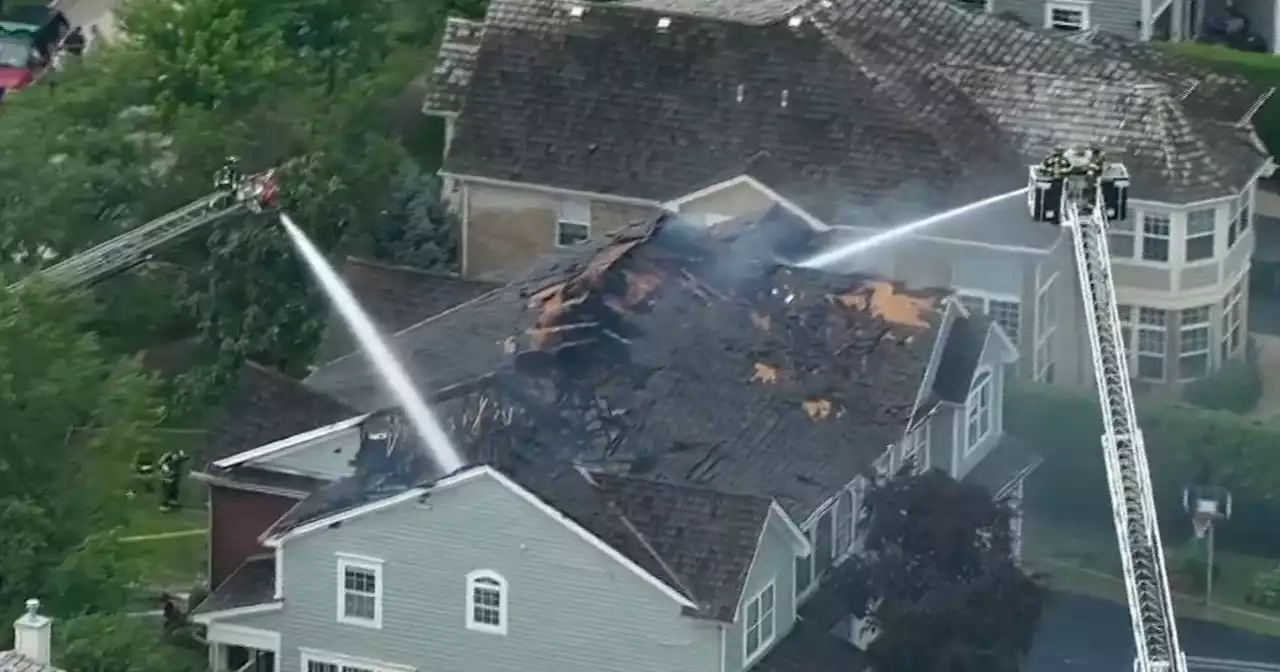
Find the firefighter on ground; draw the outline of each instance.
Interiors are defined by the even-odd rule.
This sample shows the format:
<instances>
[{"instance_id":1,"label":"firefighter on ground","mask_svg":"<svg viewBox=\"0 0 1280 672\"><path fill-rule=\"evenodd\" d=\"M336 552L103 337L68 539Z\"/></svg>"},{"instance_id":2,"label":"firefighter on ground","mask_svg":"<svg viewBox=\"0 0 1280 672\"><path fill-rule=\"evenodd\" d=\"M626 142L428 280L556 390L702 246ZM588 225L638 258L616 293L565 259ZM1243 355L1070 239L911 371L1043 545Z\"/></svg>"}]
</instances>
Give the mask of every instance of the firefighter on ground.
<instances>
[{"instance_id":1,"label":"firefighter on ground","mask_svg":"<svg viewBox=\"0 0 1280 672\"><path fill-rule=\"evenodd\" d=\"M86 39L81 27L75 27L66 37L63 42L63 49L72 56L79 56L83 54L86 46Z\"/></svg>"},{"instance_id":2,"label":"firefighter on ground","mask_svg":"<svg viewBox=\"0 0 1280 672\"><path fill-rule=\"evenodd\" d=\"M156 465L153 455L148 451L143 450L135 453L133 469L134 469L134 483L132 488L127 492L127 496L131 499L135 497L139 491L146 492L152 492L156 473Z\"/></svg>"},{"instance_id":3,"label":"firefighter on ground","mask_svg":"<svg viewBox=\"0 0 1280 672\"><path fill-rule=\"evenodd\" d=\"M161 498L160 511L167 511L180 508L180 488L185 465L188 457L184 450L178 449L167 452L160 458L159 467L161 482Z\"/></svg>"}]
</instances>

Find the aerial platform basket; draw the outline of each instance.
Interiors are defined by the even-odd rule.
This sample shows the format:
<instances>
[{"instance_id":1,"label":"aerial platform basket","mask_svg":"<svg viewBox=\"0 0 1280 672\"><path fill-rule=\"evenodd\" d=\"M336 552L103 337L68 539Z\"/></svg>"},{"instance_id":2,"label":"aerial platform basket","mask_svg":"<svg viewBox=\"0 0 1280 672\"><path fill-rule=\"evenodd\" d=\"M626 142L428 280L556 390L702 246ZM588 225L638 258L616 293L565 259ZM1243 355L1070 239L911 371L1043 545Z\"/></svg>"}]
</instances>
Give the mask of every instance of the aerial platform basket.
<instances>
[{"instance_id":1,"label":"aerial platform basket","mask_svg":"<svg viewBox=\"0 0 1280 672\"><path fill-rule=\"evenodd\" d=\"M1050 176L1042 165L1033 165L1028 167L1028 205L1031 216L1034 220L1060 224L1062 216L1060 211L1064 190L1070 188L1083 188L1083 174L1056 178ZM1107 220L1127 220L1128 192L1130 180L1127 168L1122 164L1109 161L1099 181Z\"/></svg>"}]
</instances>

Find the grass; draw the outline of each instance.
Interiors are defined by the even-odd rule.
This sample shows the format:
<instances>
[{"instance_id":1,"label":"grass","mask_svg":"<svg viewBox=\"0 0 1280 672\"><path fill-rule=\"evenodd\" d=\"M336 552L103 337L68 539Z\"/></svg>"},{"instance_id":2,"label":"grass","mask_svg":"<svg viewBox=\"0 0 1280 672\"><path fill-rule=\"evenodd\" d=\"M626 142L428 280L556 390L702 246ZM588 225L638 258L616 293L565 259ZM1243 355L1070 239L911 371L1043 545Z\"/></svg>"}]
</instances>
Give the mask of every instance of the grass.
<instances>
[{"instance_id":1,"label":"grass","mask_svg":"<svg viewBox=\"0 0 1280 672\"><path fill-rule=\"evenodd\" d=\"M1119 556L1114 538L1098 531L1066 526L1030 512L1024 526L1024 551L1028 567L1047 573L1052 588L1125 603L1126 599ZM1244 599L1256 573L1277 566L1278 560L1218 550L1214 563L1222 570L1214 582L1213 605L1205 606L1202 584L1175 596L1175 611L1179 616L1210 621L1271 636L1280 636L1280 612L1267 612L1246 604Z\"/></svg>"}]
</instances>

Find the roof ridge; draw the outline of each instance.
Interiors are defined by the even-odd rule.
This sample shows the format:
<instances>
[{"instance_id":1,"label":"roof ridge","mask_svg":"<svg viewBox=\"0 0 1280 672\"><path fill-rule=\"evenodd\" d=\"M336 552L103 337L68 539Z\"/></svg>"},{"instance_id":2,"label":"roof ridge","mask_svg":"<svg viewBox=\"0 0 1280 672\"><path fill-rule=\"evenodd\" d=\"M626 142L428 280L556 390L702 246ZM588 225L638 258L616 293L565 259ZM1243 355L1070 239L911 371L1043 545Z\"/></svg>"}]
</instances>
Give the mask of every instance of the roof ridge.
<instances>
[{"instance_id":1,"label":"roof ridge","mask_svg":"<svg viewBox=\"0 0 1280 672\"><path fill-rule=\"evenodd\" d=\"M594 478L612 478L640 482L685 491L697 491L735 498L760 501L771 505L775 500L770 496L744 492L729 491L708 486L703 484L685 483L678 483L670 481L654 479L643 476L623 473L614 473L602 471L598 472L592 471L588 467L588 472Z\"/></svg>"},{"instance_id":2,"label":"roof ridge","mask_svg":"<svg viewBox=\"0 0 1280 672\"><path fill-rule=\"evenodd\" d=\"M387 270L443 279L452 279L481 284L495 284L485 281L468 279L455 272L425 269L403 264L394 264L356 256L348 256L344 262L348 265L353 264L383 270Z\"/></svg>"},{"instance_id":3,"label":"roof ridge","mask_svg":"<svg viewBox=\"0 0 1280 672\"><path fill-rule=\"evenodd\" d=\"M973 63L952 60L935 64L931 68L958 71L987 72L995 74L1021 76L1042 79L1063 80L1062 75L1033 68L1006 66L984 63ZM1148 77L1143 73L1137 73L1140 77L1140 81L1120 81L1098 75L1074 75L1068 79L1072 84L1086 84L1095 83L1108 88L1117 88L1127 91L1133 89L1156 88L1162 91L1172 91L1170 85Z\"/></svg>"}]
</instances>

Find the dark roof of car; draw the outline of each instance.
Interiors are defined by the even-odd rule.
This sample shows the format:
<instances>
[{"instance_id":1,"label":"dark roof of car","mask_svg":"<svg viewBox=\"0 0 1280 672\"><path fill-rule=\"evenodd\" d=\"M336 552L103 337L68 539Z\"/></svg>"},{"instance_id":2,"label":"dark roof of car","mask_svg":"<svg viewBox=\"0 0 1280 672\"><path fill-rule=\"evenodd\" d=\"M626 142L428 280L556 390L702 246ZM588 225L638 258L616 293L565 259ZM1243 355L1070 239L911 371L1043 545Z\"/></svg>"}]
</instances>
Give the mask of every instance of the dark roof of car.
<instances>
[{"instance_id":1,"label":"dark roof of car","mask_svg":"<svg viewBox=\"0 0 1280 672\"><path fill-rule=\"evenodd\" d=\"M812 233L778 218L762 218L754 226L701 229L666 216L583 246L574 260L557 257L535 265L519 280L396 335L392 341L417 381L428 391L485 378L486 395L518 401L535 418L520 450L600 463L628 462L632 475L771 496L801 520L903 436L930 361L950 290L913 288L874 276L831 274L777 264L778 251L804 250ZM364 358L352 357L317 372L308 383L367 411L390 405ZM582 433L597 422L575 414L569 399L607 407L611 437ZM455 438L485 462L498 438L464 434Z\"/></svg>"},{"instance_id":2,"label":"dark roof of car","mask_svg":"<svg viewBox=\"0 0 1280 672\"><path fill-rule=\"evenodd\" d=\"M366 311L385 332L394 333L494 289L499 285L480 281L463 279L453 274L385 264L368 260L349 258L343 268L342 275L348 286ZM337 316L330 318L326 333L318 352L316 362L326 363L352 353L356 346L348 330Z\"/></svg>"},{"instance_id":3,"label":"dark roof of car","mask_svg":"<svg viewBox=\"0 0 1280 672\"><path fill-rule=\"evenodd\" d=\"M273 601L275 585L275 560L271 554L261 554L248 559L193 610L195 615L269 603Z\"/></svg>"},{"instance_id":4,"label":"dark roof of car","mask_svg":"<svg viewBox=\"0 0 1280 672\"><path fill-rule=\"evenodd\" d=\"M209 463L356 416L359 412L283 373L265 366L250 362L243 365L235 383L229 392L211 432L206 456Z\"/></svg>"},{"instance_id":5,"label":"dark roof of car","mask_svg":"<svg viewBox=\"0 0 1280 672\"><path fill-rule=\"evenodd\" d=\"M1096 143L1127 164L1134 178L1134 198L1183 203L1239 191L1266 161L1244 120L1268 91L1239 79L1194 68L1174 56L1147 57L1147 47L1110 47L1074 42L937 0L810 0L803 3L667 1L578 4L586 11L575 18L569 1L493 0L478 47L466 55L467 67L451 70L453 80L466 80L465 95L452 94L460 117L444 168L451 173L662 201L747 173L831 224L846 205L892 220L906 204L932 211L1026 185L1026 167L1059 145ZM656 27L660 15L671 20L665 31Z\"/></svg>"}]
</instances>

